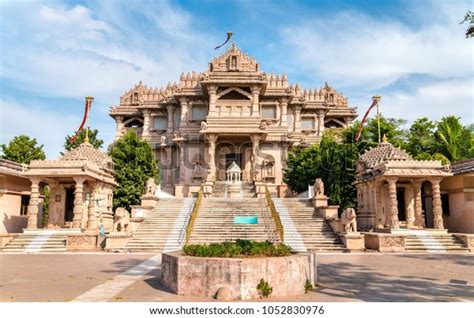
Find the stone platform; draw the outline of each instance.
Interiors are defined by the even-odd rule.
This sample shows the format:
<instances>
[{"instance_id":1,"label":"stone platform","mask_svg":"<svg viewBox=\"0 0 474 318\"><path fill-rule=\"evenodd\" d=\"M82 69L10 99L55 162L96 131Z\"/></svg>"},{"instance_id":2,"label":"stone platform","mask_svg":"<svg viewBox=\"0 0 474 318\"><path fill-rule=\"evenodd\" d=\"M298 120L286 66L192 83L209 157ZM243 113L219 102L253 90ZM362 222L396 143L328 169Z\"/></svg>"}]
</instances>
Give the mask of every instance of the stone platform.
<instances>
[{"instance_id":1,"label":"stone platform","mask_svg":"<svg viewBox=\"0 0 474 318\"><path fill-rule=\"evenodd\" d=\"M306 292L304 286L307 279L314 286L316 279L316 263L314 254L300 253L285 257L251 258L210 258L185 256L180 251L162 254L162 284L176 294L186 296L214 297L218 289L223 287L229 290L233 300L246 300L255 299L259 297L256 287L262 278L274 289L270 297L285 297L302 295Z\"/></svg>"}]
</instances>

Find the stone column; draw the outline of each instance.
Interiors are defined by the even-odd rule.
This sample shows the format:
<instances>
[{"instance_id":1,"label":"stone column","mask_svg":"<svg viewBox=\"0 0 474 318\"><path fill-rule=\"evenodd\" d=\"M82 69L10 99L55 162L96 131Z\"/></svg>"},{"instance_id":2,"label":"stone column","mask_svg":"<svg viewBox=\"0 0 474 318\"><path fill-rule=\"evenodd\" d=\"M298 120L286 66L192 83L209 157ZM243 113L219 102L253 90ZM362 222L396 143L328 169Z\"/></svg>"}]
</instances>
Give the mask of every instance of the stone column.
<instances>
[{"instance_id":1,"label":"stone column","mask_svg":"<svg viewBox=\"0 0 474 318\"><path fill-rule=\"evenodd\" d=\"M181 118L180 127L187 127L188 125L188 110L189 102L185 99L184 99L180 101L181 109Z\"/></svg>"},{"instance_id":2,"label":"stone column","mask_svg":"<svg viewBox=\"0 0 474 318\"><path fill-rule=\"evenodd\" d=\"M443 215L442 206L440 191L440 179L432 179L430 181L432 185L432 194L433 216L433 224L435 229L444 229L443 222L443 220L442 213Z\"/></svg>"},{"instance_id":3,"label":"stone column","mask_svg":"<svg viewBox=\"0 0 474 318\"><path fill-rule=\"evenodd\" d=\"M120 139L123 133L124 127L123 116L117 116L115 117L116 123L116 129L115 140L116 140Z\"/></svg>"},{"instance_id":4,"label":"stone column","mask_svg":"<svg viewBox=\"0 0 474 318\"><path fill-rule=\"evenodd\" d=\"M381 206L381 190L382 186L380 182L375 182L375 195L374 199L375 207L376 220L377 224L376 223L377 228L383 228L385 225L385 216L382 211Z\"/></svg>"},{"instance_id":5,"label":"stone column","mask_svg":"<svg viewBox=\"0 0 474 318\"><path fill-rule=\"evenodd\" d=\"M259 99L260 87L258 86L254 86L251 88L252 98L252 116L259 116Z\"/></svg>"},{"instance_id":6,"label":"stone column","mask_svg":"<svg viewBox=\"0 0 474 318\"><path fill-rule=\"evenodd\" d=\"M424 228L425 226L425 222L423 217L422 204L422 200L421 191L422 181L416 181L412 182L414 189L414 200L415 220L415 226L419 228Z\"/></svg>"},{"instance_id":7,"label":"stone column","mask_svg":"<svg viewBox=\"0 0 474 318\"><path fill-rule=\"evenodd\" d=\"M165 179L164 181L165 187L171 188L172 186L172 177L173 167L172 148L170 147L165 147L166 157L166 171L165 169L164 174Z\"/></svg>"},{"instance_id":8,"label":"stone column","mask_svg":"<svg viewBox=\"0 0 474 318\"><path fill-rule=\"evenodd\" d=\"M414 228L415 224L415 212L414 203L415 199L414 195L414 191L409 191L410 186L406 186L405 189L406 208L406 221L407 227L408 229L413 228Z\"/></svg>"},{"instance_id":9,"label":"stone column","mask_svg":"<svg viewBox=\"0 0 474 318\"><path fill-rule=\"evenodd\" d=\"M389 206L390 224L390 228L393 229L399 229L398 210L398 205L396 187L397 178L387 178L387 179L389 186Z\"/></svg>"},{"instance_id":10,"label":"stone column","mask_svg":"<svg viewBox=\"0 0 474 318\"><path fill-rule=\"evenodd\" d=\"M172 134L174 130L174 121L173 119L174 109L173 105L169 105L165 108L167 108L167 118L168 120L167 131L165 131L169 134Z\"/></svg>"},{"instance_id":11,"label":"stone column","mask_svg":"<svg viewBox=\"0 0 474 318\"><path fill-rule=\"evenodd\" d=\"M83 207L84 203L83 196L83 188L85 180L85 178L81 177L75 177L74 180L76 184L75 185L74 199L73 218L72 227L75 228L81 228L82 221Z\"/></svg>"},{"instance_id":12,"label":"stone column","mask_svg":"<svg viewBox=\"0 0 474 318\"><path fill-rule=\"evenodd\" d=\"M182 141L178 143L179 153L179 172L180 174L179 179L180 183L184 183L185 179L185 173L186 169L184 161L185 149L185 143Z\"/></svg>"},{"instance_id":13,"label":"stone column","mask_svg":"<svg viewBox=\"0 0 474 318\"><path fill-rule=\"evenodd\" d=\"M215 154L217 137L219 137L215 134L207 134L207 138L209 142L209 163L211 180L208 181L214 181L216 178L216 173Z\"/></svg>"},{"instance_id":14,"label":"stone column","mask_svg":"<svg viewBox=\"0 0 474 318\"><path fill-rule=\"evenodd\" d=\"M301 132L301 118L300 113L301 115L301 107L299 106L295 106L294 110L295 116L294 115L295 119L294 130L296 132Z\"/></svg>"},{"instance_id":15,"label":"stone column","mask_svg":"<svg viewBox=\"0 0 474 318\"><path fill-rule=\"evenodd\" d=\"M284 101L280 103L281 111L281 118L280 125L282 126L286 126L288 125L287 118L287 109L288 103L285 101Z\"/></svg>"},{"instance_id":16,"label":"stone column","mask_svg":"<svg viewBox=\"0 0 474 318\"><path fill-rule=\"evenodd\" d=\"M95 213L95 186L95 182L89 182L90 188L90 192L88 208L88 213L87 228L92 230L97 228Z\"/></svg>"},{"instance_id":17,"label":"stone column","mask_svg":"<svg viewBox=\"0 0 474 318\"><path fill-rule=\"evenodd\" d=\"M144 120L143 123L143 127L142 138L145 139L149 137L150 123L150 119L151 119L149 110L143 110L143 116Z\"/></svg>"},{"instance_id":18,"label":"stone column","mask_svg":"<svg viewBox=\"0 0 474 318\"><path fill-rule=\"evenodd\" d=\"M217 86L215 85L210 85L208 86L209 100L209 115L213 116L217 115L216 110L216 102Z\"/></svg>"},{"instance_id":19,"label":"stone column","mask_svg":"<svg viewBox=\"0 0 474 318\"><path fill-rule=\"evenodd\" d=\"M38 217L40 198L39 188L40 178L34 177L30 178L31 186L31 192L29 204L28 209L28 214L27 229L37 229L38 225Z\"/></svg>"},{"instance_id":20,"label":"stone column","mask_svg":"<svg viewBox=\"0 0 474 318\"><path fill-rule=\"evenodd\" d=\"M317 134L318 136L322 136L323 133L325 128L324 123L324 119L325 117L324 112L319 112L318 115L318 123Z\"/></svg>"},{"instance_id":21,"label":"stone column","mask_svg":"<svg viewBox=\"0 0 474 318\"><path fill-rule=\"evenodd\" d=\"M252 176L251 180L254 181L258 181L260 180L255 180L256 178L257 164L257 160L259 149L259 142L261 138L260 135L254 134L252 135L250 135L252 143L252 158L251 156L252 162Z\"/></svg>"}]
</instances>

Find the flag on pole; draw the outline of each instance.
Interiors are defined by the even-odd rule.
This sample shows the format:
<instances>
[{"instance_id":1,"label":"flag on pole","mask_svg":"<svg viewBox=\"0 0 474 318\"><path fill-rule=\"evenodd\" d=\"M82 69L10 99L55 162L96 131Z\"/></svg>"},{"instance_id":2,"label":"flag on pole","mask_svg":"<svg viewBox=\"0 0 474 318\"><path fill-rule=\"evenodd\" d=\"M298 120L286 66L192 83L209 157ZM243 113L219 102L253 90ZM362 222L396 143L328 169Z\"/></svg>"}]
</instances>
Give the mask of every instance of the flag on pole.
<instances>
[{"instance_id":1,"label":"flag on pole","mask_svg":"<svg viewBox=\"0 0 474 318\"><path fill-rule=\"evenodd\" d=\"M92 102L94 98L89 96L85 98L85 106L84 115L81 123L79 127L74 136L70 139L70 143L73 144L74 144L80 132L83 128L88 118Z\"/></svg>"},{"instance_id":2,"label":"flag on pole","mask_svg":"<svg viewBox=\"0 0 474 318\"><path fill-rule=\"evenodd\" d=\"M231 38L233 34L233 32L227 32L227 38L225 42L220 45L216 46L214 49L216 50L223 46L227 43L228 43Z\"/></svg>"},{"instance_id":3,"label":"flag on pole","mask_svg":"<svg viewBox=\"0 0 474 318\"><path fill-rule=\"evenodd\" d=\"M357 141L360 139L363 127L364 124L370 112L373 108L377 106L378 102L379 102L381 97L379 96L373 96L372 98L373 102L372 103L366 112L361 122L357 132L355 136L355 141Z\"/></svg>"}]
</instances>

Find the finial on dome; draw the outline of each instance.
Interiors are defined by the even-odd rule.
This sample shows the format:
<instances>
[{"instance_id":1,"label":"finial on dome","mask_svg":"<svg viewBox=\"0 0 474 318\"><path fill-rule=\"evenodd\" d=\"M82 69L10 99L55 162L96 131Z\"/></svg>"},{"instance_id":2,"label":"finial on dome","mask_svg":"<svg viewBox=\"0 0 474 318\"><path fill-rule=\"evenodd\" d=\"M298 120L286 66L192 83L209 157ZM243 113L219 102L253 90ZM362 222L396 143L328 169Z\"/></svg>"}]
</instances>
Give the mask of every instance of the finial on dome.
<instances>
[{"instance_id":1,"label":"finial on dome","mask_svg":"<svg viewBox=\"0 0 474 318\"><path fill-rule=\"evenodd\" d=\"M388 140L385 133L382 138L382 143L388 143Z\"/></svg>"}]
</instances>

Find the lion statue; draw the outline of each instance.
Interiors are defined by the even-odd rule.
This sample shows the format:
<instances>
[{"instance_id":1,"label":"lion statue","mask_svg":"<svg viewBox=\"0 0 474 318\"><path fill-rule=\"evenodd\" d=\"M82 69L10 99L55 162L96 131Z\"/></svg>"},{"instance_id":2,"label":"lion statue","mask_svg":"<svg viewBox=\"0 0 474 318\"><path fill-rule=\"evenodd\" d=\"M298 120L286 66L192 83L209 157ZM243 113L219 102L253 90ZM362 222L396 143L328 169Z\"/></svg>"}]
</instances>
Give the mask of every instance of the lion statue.
<instances>
[{"instance_id":1,"label":"lion statue","mask_svg":"<svg viewBox=\"0 0 474 318\"><path fill-rule=\"evenodd\" d=\"M320 196L324 196L324 184L321 178L317 178L315 181L314 186L314 192L315 196L319 197Z\"/></svg>"},{"instance_id":2,"label":"lion statue","mask_svg":"<svg viewBox=\"0 0 474 318\"><path fill-rule=\"evenodd\" d=\"M341 223L344 229L344 232L348 233L349 232L357 232L357 227L356 214L354 209L352 208L346 208L343 212L341 216Z\"/></svg>"},{"instance_id":3,"label":"lion statue","mask_svg":"<svg viewBox=\"0 0 474 318\"><path fill-rule=\"evenodd\" d=\"M146 183L146 190L145 194L150 196L154 196L156 191L156 184L153 178L149 178Z\"/></svg>"},{"instance_id":4,"label":"lion statue","mask_svg":"<svg viewBox=\"0 0 474 318\"><path fill-rule=\"evenodd\" d=\"M129 232L130 219L130 215L128 211L124 208L120 207L116 209L114 216L114 231L117 232Z\"/></svg>"}]
</instances>

